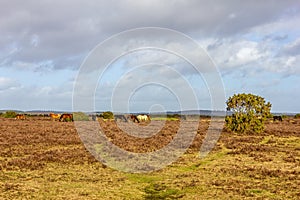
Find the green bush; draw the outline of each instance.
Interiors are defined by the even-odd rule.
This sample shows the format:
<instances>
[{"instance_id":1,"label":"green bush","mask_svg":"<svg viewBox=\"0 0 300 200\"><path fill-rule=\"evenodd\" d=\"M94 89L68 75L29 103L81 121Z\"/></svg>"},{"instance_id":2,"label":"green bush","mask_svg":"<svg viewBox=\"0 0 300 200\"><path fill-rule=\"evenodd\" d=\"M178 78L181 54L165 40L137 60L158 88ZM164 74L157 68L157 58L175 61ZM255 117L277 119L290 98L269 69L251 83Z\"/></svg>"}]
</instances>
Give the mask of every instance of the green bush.
<instances>
[{"instance_id":1,"label":"green bush","mask_svg":"<svg viewBox=\"0 0 300 200\"><path fill-rule=\"evenodd\" d=\"M84 114L86 113L80 112L77 112L73 113L74 122L75 121L89 121L89 119L88 115Z\"/></svg>"},{"instance_id":2,"label":"green bush","mask_svg":"<svg viewBox=\"0 0 300 200\"><path fill-rule=\"evenodd\" d=\"M103 112L101 116L102 117L104 118L102 119L114 119L114 114L110 111L105 111L107 112Z\"/></svg>"},{"instance_id":3,"label":"green bush","mask_svg":"<svg viewBox=\"0 0 300 200\"><path fill-rule=\"evenodd\" d=\"M281 119L284 119L289 118L287 117L289 116L285 115L280 116L283 118Z\"/></svg>"},{"instance_id":4,"label":"green bush","mask_svg":"<svg viewBox=\"0 0 300 200\"><path fill-rule=\"evenodd\" d=\"M16 112L12 111L9 111L5 112L2 116L6 118L15 118L17 114Z\"/></svg>"},{"instance_id":5,"label":"green bush","mask_svg":"<svg viewBox=\"0 0 300 200\"><path fill-rule=\"evenodd\" d=\"M300 113L299 113L294 116L296 118L300 118Z\"/></svg>"},{"instance_id":6,"label":"green bush","mask_svg":"<svg viewBox=\"0 0 300 200\"><path fill-rule=\"evenodd\" d=\"M271 116L270 110L271 110L271 102L265 102L264 98L256 95L250 94L242 94L236 94L229 98L226 103L227 105L227 110L233 112L232 116L227 116L225 119L226 123L226 127L230 130L238 133L242 133L248 131L253 131L257 133L264 131L264 122L267 118Z\"/></svg>"},{"instance_id":7,"label":"green bush","mask_svg":"<svg viewBox=\"0 0 300 200\"><path fill-rule=\"evenodd\" d=\"M169 188L162 184L153 183L148 186L146 186L144 190L146 194L145 197L146 200L156 200L173 199L178 199L183 197L184 195L177 189L173 189Z\"/></svg>"}]
</instances>

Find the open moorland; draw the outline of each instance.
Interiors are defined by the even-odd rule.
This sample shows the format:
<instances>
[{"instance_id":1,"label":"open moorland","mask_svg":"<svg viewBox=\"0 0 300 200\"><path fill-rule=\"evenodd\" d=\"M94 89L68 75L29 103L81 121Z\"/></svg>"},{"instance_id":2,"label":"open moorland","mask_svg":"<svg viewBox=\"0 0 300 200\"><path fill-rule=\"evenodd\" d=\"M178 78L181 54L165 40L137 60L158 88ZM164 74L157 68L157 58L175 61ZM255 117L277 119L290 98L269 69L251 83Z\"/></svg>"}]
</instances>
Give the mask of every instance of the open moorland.
<instances>
[{"instance_id":1,"label":"open moorland","mask_svg":"<svg viewBox=\"0 0 300 200\"><path fill-rule=\"evenodd\" d=\"M267 122L265 131L261 133L234 134L224 130L217 144L207 157L200 159L199 154L200 147L209 125L209 120L200 120L197 134L194 141L186 153L174 163L158 171L141 174L124 173L110 168L97 161L85 148L77 133L73 122L65 122L53 121L47 117L29 117L23 120L0 118L0 199L279 199L300 199L300 119L287 118L280 122ZM114 121L99 121L107 136L113 143L126 150L136 152L146 152L161 148L172 140L181 121L167 121L159 133L151 138L144 139L125 136Z\"/></svg>"}]
</instances>

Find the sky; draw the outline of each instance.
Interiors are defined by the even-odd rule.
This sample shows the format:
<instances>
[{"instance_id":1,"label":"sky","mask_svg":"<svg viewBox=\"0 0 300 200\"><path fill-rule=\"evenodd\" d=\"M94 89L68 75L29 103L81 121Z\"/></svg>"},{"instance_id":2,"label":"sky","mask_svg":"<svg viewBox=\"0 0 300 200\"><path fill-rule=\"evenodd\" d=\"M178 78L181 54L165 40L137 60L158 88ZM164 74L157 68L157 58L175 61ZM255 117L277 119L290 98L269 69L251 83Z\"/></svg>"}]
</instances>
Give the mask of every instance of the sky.
<instances>
[{"instance_id":1,"label":"sky","mask_svg":"<svg viewBox=\"0 0 300 200\"><path fill-rule=\"evenodd\" d=\"M213 107L214 92L225 95L225 99L237 93L250 93L262 96L272 104L272 112L287 112L300 113L300 4L298 0L277 1L273 0L259 1L218 0L212 1L190 0L174 0L164 1L152 0L136 1L130 0L116 1L92 0L88 1L70 0L59 1L53 0L32 1L0 0L0 110L13 109L26 111L31 110L58 110L73 111L74 93L80 89L80 95L85 95L84 86L93 92L94 107L87 109L126 111L152 111L190 109L225 109L226 103ZM210 70L205 68L200 58L201 74L193 68L190 63L180 55L181 49L190 49L172 37L168 39L159 34L150 34L145 30L142 40L124 38L118 38L123 32L144 27L156 27L176 32L193 40L203 49L202 55L211 59L219 76L207 80ZM98 53L97 58L92 62L97 63L94 74L95 84L86 76L86 82L80 82L82 67L99 45L112 38L120 39L103 51ZM143 49L132 52L125 52L139 42L149 46L162 44L167 48L172 47L173 53L157 49ZM101 61L108 57L109 52L122 52L126 54L117 54L108 66L100 66ZM186 57L201 57L192 48ZM222 81L222 87L215 88L211 80ZM105 71L99 75L100 69Z\"/></svg>"}]
</instances>

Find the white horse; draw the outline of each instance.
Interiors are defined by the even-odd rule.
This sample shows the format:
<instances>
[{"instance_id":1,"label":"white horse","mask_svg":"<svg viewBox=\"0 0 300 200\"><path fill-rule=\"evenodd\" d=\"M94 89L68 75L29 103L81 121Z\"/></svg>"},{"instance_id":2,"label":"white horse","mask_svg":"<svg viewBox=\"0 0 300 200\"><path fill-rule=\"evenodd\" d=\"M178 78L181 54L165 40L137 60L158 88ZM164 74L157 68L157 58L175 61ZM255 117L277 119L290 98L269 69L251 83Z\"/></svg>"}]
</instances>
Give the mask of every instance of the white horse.
<instances>
[{"instance_id":1,"label":"white horse","mask_svg":"<svg viewBox=\"0 0 300 200\"><path fill-rule=\"evenodd\" d=\"M139 122L145 121L149 121L148 120L150 121L150 118L149 115L138 115L137 118Z\"/></svg>"}]
</instances>

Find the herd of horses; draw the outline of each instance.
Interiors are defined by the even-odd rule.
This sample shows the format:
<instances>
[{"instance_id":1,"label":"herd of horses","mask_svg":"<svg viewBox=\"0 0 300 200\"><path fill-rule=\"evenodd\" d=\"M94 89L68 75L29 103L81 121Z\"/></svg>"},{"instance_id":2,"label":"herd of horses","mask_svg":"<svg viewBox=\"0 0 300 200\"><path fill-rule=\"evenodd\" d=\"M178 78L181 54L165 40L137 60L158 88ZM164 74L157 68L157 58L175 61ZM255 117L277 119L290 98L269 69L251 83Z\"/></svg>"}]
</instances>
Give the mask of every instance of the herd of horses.
<instances>
[{"instance_id":1,"label":"herd of horses","mask_svg":"<svg viewBox=\"0 0 300 200\"><path fill-rule=\"evenodd\" d=\"M121 120L119 121L128 122L130 119L132 122L139 123L149 121L151 121L151 119L149 115L147 114L139 114L137 115L131 114L129 115L114 115L114 120L116 121ZM67 122L71 121L72 122L74 121L73 114L65 113L61 114L51 113L49 115L45 115L43 116L48 116L53 120L57 120L61 122ZM16 119L20 120L24 120L26 119L26 115L24 114L17 114L15 118ZM273 116L273 121L283 121L283 120L282 116ZM97 120L97 116L96 115L92 115L92 120L95 121Z\"/></svg>"},{"instance_id":2,"label":"herd of horses","mask_svg":"<svg viewBox=\"0 0 300 200\"><path fill-rule=\"evenodd\" d=\"M121 121L126 122L131 121L137 123L145 122L147 121L151 121L150 115L146 114L139 114L137 115L131 114L129 115L114 115L114 120L117 121Z\"/></svg>"},{"instance_id":3,"label":"herd of horses","mask_svg":"<svg viewBox=\"0 0 300 200\"><path fill-rule=\"evenodd\" d=\"M129 115L115 115L114 118L115 121L121 120L122 121L127 122L130 120L133 122L139 123L149 121L151 121L151 119L149 115L145 114L133 115L135 114L131 114ZM65 113L61 114L53 113L48 114L42 116L46 116L49 117L53 120L56 121L65 122L74 121L73 114ZM20 120L24 120L26 119L26 115L24 114L17 114L15 118L16 119ZM97 120L97 116L96 115L92 115L92 120L95 121Z\"/></svg>"},{"instance_id":4,"label":"herd of horses","mask_svg":"<svg viewBox=\"0 0 300 200\"><path fill-rule=\"evenodd\" d=\"M61 122L75 121L73 119L73 114L66 113L62 114L49 113L51 114L47 115L48 114L42 115L45 117L49 116L52 120L57 120ZM24 114L17 114L15 118L17 120L24 120L26 119L26 115Z\"/></svg>"}]
</instances>

